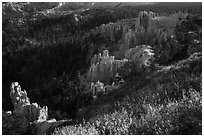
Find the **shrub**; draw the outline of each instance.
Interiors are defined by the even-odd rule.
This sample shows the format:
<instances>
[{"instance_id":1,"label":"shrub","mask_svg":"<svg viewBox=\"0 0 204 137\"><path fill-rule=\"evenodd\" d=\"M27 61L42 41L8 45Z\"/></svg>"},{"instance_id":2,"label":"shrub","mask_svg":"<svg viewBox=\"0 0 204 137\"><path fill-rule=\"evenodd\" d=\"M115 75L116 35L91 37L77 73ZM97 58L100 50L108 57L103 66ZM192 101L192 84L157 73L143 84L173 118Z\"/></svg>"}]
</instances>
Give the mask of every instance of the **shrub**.
<instances>
[{"instance_id":1,"label":"shrub","mask_svg":"<svg viewBox=\"0 0 204 137\"><path fill-rule=\"evenodd\" d=\"M97 135L99 134L96 128L94 127L96 126L94 126L88 122L86 123L85 123L77 125L63 127L62 129L55 129L54 133L52 134L63 135Z\"/></svg>"}]
</instances>

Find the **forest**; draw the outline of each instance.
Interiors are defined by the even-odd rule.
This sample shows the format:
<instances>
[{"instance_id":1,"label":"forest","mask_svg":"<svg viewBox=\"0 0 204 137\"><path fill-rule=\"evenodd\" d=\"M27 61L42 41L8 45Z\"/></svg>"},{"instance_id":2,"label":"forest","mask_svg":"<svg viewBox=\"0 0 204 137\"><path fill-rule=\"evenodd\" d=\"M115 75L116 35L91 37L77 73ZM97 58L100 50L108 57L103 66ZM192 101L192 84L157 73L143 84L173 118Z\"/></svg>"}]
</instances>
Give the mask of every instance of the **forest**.
<instances>
[{"instance_id":1,"label":"forest","mask_svg":"<svg viewBox=\"0 0 204 137\"><path fill-rule=\"evenodd\" d=\"M37 4L32 7L32 3L9 3L2 3L2 102L2 128L3 134L20 134L89 135L172 135L202 134L202 12L202 2L187 2L175 3L167 2L141 5L124 3L120 4L96 4L95 8L93 3L68 3L64 4L53 3L49 4L48 2ZM32 103L37 102L38 105L48 107L47 113L48 117L44 122L55 119L50 129L40 129L43 127L40 122L36 123L30 120L30 112L25 116L17 115L18 111L12 97L12 82L17 82L27 91L26 95ZM55 126L63 120L67 120L60 125ZM29 122L32 122L38 126L29 125ZM28 125L22 128L26 122ZM14 87L19 85L14 83Z\"/></svg>"}]
</instances>

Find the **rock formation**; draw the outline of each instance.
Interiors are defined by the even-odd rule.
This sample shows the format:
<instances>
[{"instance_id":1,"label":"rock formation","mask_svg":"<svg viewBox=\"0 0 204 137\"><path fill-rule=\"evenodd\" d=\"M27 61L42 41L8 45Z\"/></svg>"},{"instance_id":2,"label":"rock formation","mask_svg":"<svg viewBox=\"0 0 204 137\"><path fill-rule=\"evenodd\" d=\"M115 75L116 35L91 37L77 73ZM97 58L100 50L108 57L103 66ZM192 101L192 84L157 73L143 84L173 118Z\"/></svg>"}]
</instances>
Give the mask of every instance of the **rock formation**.
<instances>
[{"instance_id":1,"label":"rock formation","mask_svg":"<svg viewBox=\"0 0 204 137\"><path fill-rule=\"evenodd\" d=\"M10 90L11 88L10 95L10 96L14 105L14 109L13 113L17 115L20 115L26 117L26 119L30 122L38 121L39 122L46 121L48 117L48 110L47 106L44 106L42 109L37 103L33 103L31 105L28 96L27 98L27 93L24 89L24 91L21 90L21 86L17 83L19 82L13 82L11 85Z\"/></svg>"},{"instance_id":2,"label":"rock formation","mask_svg":"<svg viewBox=\"0 0 204 137\"><path fill-rule=\"evenodd\" d=\"M155 21L156 14L151 11L149 13L145 11L141 11L139 14L139 18L138 16L139 20L139 23L141 27L142 25L145 29L149 29L147 28L152 27L156 25L157 21L156 19Z\"/></svg>"},{"instance_id":3,"label":"rock formation","mask_svg":"<svg viewBox=\"0 0 204 137\"><path fill-rule=\"evenodd\" d=\"M99 93L106 94L110 91L115 90L113 89L118 89L120 86L124 84L124 80L122 79L117 80L119 81L113 82L110 86L109 84L105 85L103 85L105 84L99 81L95 82L96 83L92 82L91 85L91 89L92 95L93 97L97 97L97 96Z\"/></svg>"},{"instance_id":4,"label":"rock formation","mask_svg":"<svg viewBox=\"0 0 204 137\"><path fill-rule=\"evenodd\" d=\"M91 91L93 96L97 96L98 93L106 93L106 91L109 91L118 88L123 82L124 84L124 80L117 79L118 74L117 71L120 68L129 60L129 61L133 61L139 67L145 66L149 66L151 63L151 61L154 57L154 53L151 46L147 45L139 45L141 46L137 46L134 48L127 49L125 53L125 59L121 60L117 60L114 56L109 56L109 51L104 49L102 57L100 52L97 57L96 53L90 62L92 63L90 67L90 68L87 73L86 79L90 84L91 85L90 90ZM114 85L114 81L118 83Z\"/></svg>"},{"instance_id":5,"label":"rock formation","mask_svg":"<svg viewBox=\"0 0 204 137\"><path fill-rule=\"evenodd\" d=\"M141 11L139 14L139 23L141 27L142 25L145 29L152 28L159 28L161 27L166 28L170 28L175 27L178 23L182 21L182 19L186 18L187 14L182 13L180 12L173 14L169 16L159 16L154 13L150 11L149 13L145 11Z\"/></svg>"},{"instance_id":6,"label":"rock formation","mask_svg":"<svg viewBox=\"0 0 204 137\"><path fill-rule=\"evenodd\" d=\"M3 113L3 134L46 134L51 131L56 127L62 124L68 120L66 120L56 121L55 119L47 120L48 118L48 110L47 106L45 106L41 108L37 103L33 103L31 104L28 97L27 98L27 93L24 89L24 91L21 90L21 86L17 82L13 82L10 87L11 91L10 90L10 95L14 108L13 113L9 112L5 113Z\"/></svg>"},{"instance_id":7,"label":"rock formation","mask_svg":"<svg viewBox=\"0 0 204 137\"><path fill-rule=\"evenodd\" d=\"M112 83L112 79L113 80L115 75L118 68L122 67L127 60L118 60L113 56L109 56L109 52L108 50L104 50L103 53L102 57L100 52L97 57L97 55L94 55L94 56L91 62L93 62L92 63L86 77L87 81L91 82L95 82L100 81L104 83L104 84L108 84Z\"/></svg>"},{"instance_id":8,"label":"rock formation","mask_svg":"<svg viewBox=\"0 0 204 137\"><path fill-rule=\"evenodd\" d=\"M115 43L112 47L112 55L119 59L123 59L125 56L126 51L131 48L133 48L137 45L149 45L153 46L155 45L155 41L158 41L157 45L160 45L162 40L166 41L169 36L170 38L173 34L174 28L176 24L180 21L179 18L181 18L185 17L185 14L181 13L177 13L172 15L163 17L164 16L159 16L156 14L150 11L149 13L145 11L141 11L143 12L140 12L138 18L131 21L128 20L128 24L126 20L124 20L119 22L106 24L101 25L96 31L101 34L110 38L113 43Z\"/></svg>"},{"instance_id":9,"label":"rock formation","mask_svg":"<svg viewBox=\"0 0 204 137\"><path fill-rule=\"evenodd\" d=\"M103 92L104 94L105 91L104 84L101 82L98 81L94 84L92 81L91 86L92 96L96 96L98 94L96 93Z\"/></svg>"},{"instance_id":10,"label":"rock formation","mask_svg":"<svg viewBox=\"0 0 204 137\"><path fill-rule=\"evenodd\" d=\"M153 59L154 55L153 50L151 49L152 47L148 45L139 45L141 46L137 46L134 48L130 48L125 54L125 58L129 60L131 60L136 63L139 65L137 66L146 66L150 65L151 61L149 60Z\"/></svg>"},{"instance_id":11,"label":"rock formation","mask_svg":"<svg viewBox=\"0 0 204 137\"><path fill-rule=\"evenodd\" d=\"M110 84L114 81L117 70L124 65L126 61L131 60L136 63L139 67L143 66L147 66L151 64L151 60L154 58L161 58L166 59L166 56L170 56L169 50L171 47L171 45L177 44L174 33L174 29L177 24L181 22L182 18L185 18L186 14L179 12L169 16L160 16L152 12L141 11L137 19L136 19L130 23L125 20L119 22L106 24L102 25L95 31L101 34L110 38L111 42L115 43L112 48L111 52L113 56L109 56L109 51L105 50L103 53L95 54L92 59L90 68L87 73L86 78L87 82L91 84L91 82L96 83L98 80L106 85ZM155 51L155 56L153 55ZM149 45L154 47L147 46Z\"/></svg>"}]
</instances>

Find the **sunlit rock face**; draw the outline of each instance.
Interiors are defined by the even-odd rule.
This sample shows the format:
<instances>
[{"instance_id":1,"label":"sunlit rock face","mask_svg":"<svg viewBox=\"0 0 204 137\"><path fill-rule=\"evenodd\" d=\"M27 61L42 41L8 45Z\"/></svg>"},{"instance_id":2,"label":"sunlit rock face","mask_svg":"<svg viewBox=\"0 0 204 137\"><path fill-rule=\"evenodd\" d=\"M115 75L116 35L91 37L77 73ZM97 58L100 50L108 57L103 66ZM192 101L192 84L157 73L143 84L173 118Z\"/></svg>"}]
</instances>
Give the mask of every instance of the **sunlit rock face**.
<instances>
[{"instance_id":1,"label":"sunlit rock face","mask_svg":"<svg viewBox=\"0 0 204 137\"><path fill-rule=\"evenodd\" d=\"M104 85L102 82L98 81L94 84L92 81L91 86L92 95L95 96L98 94L96 93L103 92L104 94L105 90Z\"/></svg>"},{"instance_id":2,"label":"sunlit rock face","mask_svg":"<svg viewBox=\"0 0 204 137\"><path fill-rule=\"evenodd\" d=\"M10 96L12 100L13 106L14 104L14 109L13 113L17 115L25 117L29 122L33 122L35 121L39 122L46 121L48 117L48 110L47 106L44 106L42 109L37 103L33 103L31 105L28 96L27 98L27 93L24 89L24 91L21 90L21 86L17 83L19 82L14 82L11 84L10 91Z\"/></svg>"},{"instance_id":3,"label":"sunlit rock face","mask_svg":"<svg viewBox=\"0 0 204 137\"><path fill-rule=\"evenodd\" d=\"M154 56L154 53L151 46L147 45L139 45L141 46L137 46L134 48L127 49L125 53L125 59L121 60L115 59L115 57L113 56L109 56L109 52L108 50L104 50L102 56L100 52L97 56L96 53L92 59L90 69L88 70L86 80L89 82L95 82L99 81L102 82L107 85L107 84L111 84L113 82L118 69L122 67L128 60L134 61L138 66L149 66Z\"/></svg>"},{"instance_id":4,"label":"sunlit rock face","mask_svg":"<svg viewBox=\"0 0 204 137\"><path fill-rule=\"evenodd\" d=\"M174 27L179 23L185 18L186 18L187 14L179 12L174 14L172 14L168 16L157 16L159 15L150 11L149 13L145 11L141 11L139 14L138 19L139 17L139 22L140 26L144 27L145 29L152 28L170 28Z\"/></svg>"},{"instance_id":5,"label":"sunlit rock face","mask_svg":"<svg viewBox=\"0 0 204 137\"><path fill-rule=\"evenodd\" d=\"M128 25L124 25L124 22L116 22L118 23L113 23L103 24L99 27L98 28L96 31L100 33L105 36L109 37L112 42L114 42L119 41L122 37L123 36L127 33L129 29Z\"/></svg>"},{"instance_id":6,"label":"sunlit rock face","mask_svg":"<svg viewBox=\"0 0 204 137\"><path fill-rule=\"evenodd\" d=\"M113 80L115 75L118 68L122 67L127 60L118 60L113 56L109 56L109 52L108 50L104 50L102 56L100 52L98 55L95 54L91 62L93 62L92 63L86 77L87 81L91 82L95 82L100 81L106 84L108 84Z\"/></svg>"},{"instance_id":7,"label":"sunlit rock face","mask_svg":"<svg viewBox=\"0 0 204 137\"><path fill-rule=\"evenodd\" d=\"M58 126L67 121L65 120L56 121L55 119L48 120L48 110L47 106L42 107L42 108L36 103L32 103L31 105L28 96L27 98L27 93L24 89L22 92L21 87L18 82L12 82L10 88L10 96L12 100L14 107L13 115L11 112L7 113L4 113L3 118L4 133L9 134L24 134L28 132L31 132L31 134L45 134L53 130Z\"/></svg>"},{"instance_id":8,"label":"sunlit rock face","mask_svg":"<svg viewBox=\"0 0 204 137\"><path fill-rule=\"evenodd\" d=\"M156 14L150 11L149 13L145 11L141 11L139 14L139 22L141 23L138 23L146 29L150 26L153 26L154 25L153 21L154 23L155 19L154 21Z\"/></svg>"},{"instance_id":9,"label":"sunlit rock face","mask_svg":"<svg viewBox=\"0 0 204 137\"><path fill-rule=\"evenodd\" d=\"M173 34L174 28L175 27L177 23L181 22L182 18L184 18L186 14L181 13L177 13L169 16L158 16L158 14L151 12L142 11L141 13L140 11L138 18L134 19L130 23L125 20L124 20L120 22L105 24L101 25L97 30L97 32L98 32L105 36L109 37L111 41L116 44L112 44L112 49L111 51L112 55L119 59L123 59L127 50L136 46L134 45L149 45L154 46L156 42L154 41L158 41L157 44L158 46L164 40L166 41L169 36L170 38Z\"/></svg>"},{"instance_id":10,"label":"sunlit rock face","mask_svg":"<svg viewBox=\"0 0 204 137\"><path fill-rule=\"evenodd\" d=\"M148 66L151 62L154 56L152 49L153 48L155 55L156 60L161 56L165 58L166 54L164 51L166 51L164 47L163 48L164 43L163 42L174 38L174 34L173 36L175 26L182 21L182 19L186 17L186 14L180 12L167 16L158 16L158 14L152 12L140 11L138 18L133 21L135 23L131 24L127 23L125 19L121 22L105 24L102 25L96 30L100 33L105 36L109 37L111 41L116 44L113 44L111 52L113 56L109 56L108 51L104 51L103 56L100 52L98 55L94 55L91 65L90 69L87 75L87 80L90 82L95 82L99 81L104 82L107 84L112 84L108 82L110 82L114 76L118 68L122 66L123 59L132 60L136 63L137 61L138 66L144 66L142 65ZM146 45L150 45L154 47L152 47ZM174 40L175 44L177 42ZM120 60L116 60L116 58Z\"/></svg>"},{"instance_id":11,"label":"sunlit rock face","mask_svg":"<svg viewBox=\"0 0 204 137\"><path fill-rule=\"evenodd\" d=\"M136 63L139 65L137 66L149 66L154 56L154 53L152 49L151 50L151 46L147 45L142 45L138 46L134 47L136 48L131 48L126 52L125 57L126 59L131 60Z\"/></svg>"},{"instance_id":12,"label":"sunlit rock face","mask_svg":"<svg viewBox=\"0 0 204 137\"><path fill-rule=\"evenodd\" d=\"M21 86L17 83L19 82L14 82L11 84L10 91L10 95L12 102L14 106L14 110L13 112L20 115L23 114L24 114L24 107L31 104L30 103L28 96L27 98L27 93L24 89L24 91L21 90Z\"/></svg>"},{"instance_id":13,"label":"sunlit rock face","mask_svg":"<svg viewBox=\"0 0 204 137\"><path fill-rule=\"evenodd\" d=\"M14 108L13 113L11 112L7 113L3 113L2 117L3 121L2 120L3 126L3 134L15 134L13 135L20 134L28 134L28 132L32 129L30 129L31 127L34 132L34 134L44 134L49 130L45 130L44 131L43 126L38 126L39 124L42 125L41 123L47 123L48 114L48 110L47 106L46 106L42 108L36 103L34 103L30 104L29 98L27 97L27 93L24 89L24 91L21 90L21 87L18 82L12 82L10 88L10 95ZM50 126L46 126L47 128L45 129L50 129ZM40 132L42 131L37 129L43 129L43 132ZM56 122L52 124L53 126ZM34 125L34 127L30 126L33 125Z\"/></svg>"}]
</instances>

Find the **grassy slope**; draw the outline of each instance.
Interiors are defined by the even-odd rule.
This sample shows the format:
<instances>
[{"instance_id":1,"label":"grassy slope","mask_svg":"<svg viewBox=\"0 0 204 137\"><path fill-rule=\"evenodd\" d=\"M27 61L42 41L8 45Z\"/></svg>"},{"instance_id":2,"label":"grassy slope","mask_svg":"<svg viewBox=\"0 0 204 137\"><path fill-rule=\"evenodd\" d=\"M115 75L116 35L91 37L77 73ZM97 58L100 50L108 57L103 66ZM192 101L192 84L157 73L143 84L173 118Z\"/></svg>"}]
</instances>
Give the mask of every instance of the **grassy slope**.
<instances>
[{"instance_id":1,"label":"grassy slope","mask_svg":"<svg viewBox=\"0 0 204 137\"><path fill-rule=\"evenodd\" d=\"M202 55L201 53L179 62L173 66L166 67L142 79L135 79L123 87L97 99L92 106L83 110L79 116L84 119L81 123L68 125L55 130L53 134L125 134L195 134L202 134L202 92L201 85L202 77L201 79L202 65Z\"/></svg>"}]
</instances>

